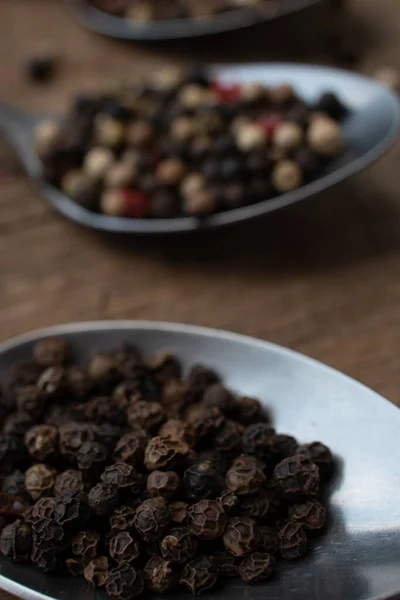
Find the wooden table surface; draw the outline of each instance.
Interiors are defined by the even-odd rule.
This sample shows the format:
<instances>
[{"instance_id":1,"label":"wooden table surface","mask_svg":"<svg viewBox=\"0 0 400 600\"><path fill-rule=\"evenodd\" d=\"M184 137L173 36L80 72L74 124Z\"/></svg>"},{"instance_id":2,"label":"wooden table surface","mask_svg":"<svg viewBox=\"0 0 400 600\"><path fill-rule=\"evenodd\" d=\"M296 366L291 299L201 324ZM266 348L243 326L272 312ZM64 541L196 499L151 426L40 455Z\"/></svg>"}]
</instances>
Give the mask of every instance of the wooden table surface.
<instances>
[{"instance_id":1,"label":"wooden table surface","mask_svg":"<svg viewBox=\"0 0 400 600\"><path fill-rule=\"evenodd\" d=\"M400 143L367 172L318 199L276 214L256 225L216 232L208 235L170 239L134 239L105 237L78 227L53 212L18 167L13 156L2 141L0 145L0 330L2 339L40 327L66 322L100 319L156 319L192 323L231 330L266 339L303 352L355 377L400 405ZM189 47L130 46L103 39L80 28L60 0L0 0L0 99L30 109L56 112L64 108L74 91L97 88L115 76L140 75L159 64L191 56ZM399 0L350 0L355 21L367 39L358 67L366 73L385 63L400 65L400 21ZM36 87L24 81L21 65L43 42L60 47L63 57L59 75L51 86ZM247 43L195 45L193 55L217 59L268 60L262 41L255 44Z\"/></svg>"}]
</instances>

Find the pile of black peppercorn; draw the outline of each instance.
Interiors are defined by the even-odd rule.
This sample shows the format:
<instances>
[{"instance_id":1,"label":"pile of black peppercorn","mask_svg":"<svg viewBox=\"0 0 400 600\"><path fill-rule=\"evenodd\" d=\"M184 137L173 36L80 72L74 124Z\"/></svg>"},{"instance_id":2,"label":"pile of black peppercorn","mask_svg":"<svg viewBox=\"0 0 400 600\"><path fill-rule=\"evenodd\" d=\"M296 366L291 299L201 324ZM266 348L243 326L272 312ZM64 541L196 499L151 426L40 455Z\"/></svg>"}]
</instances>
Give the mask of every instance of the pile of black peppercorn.
<instances>
[{"instance_id":1,"label":"pile of black peppercorn","mask_svg":"<svg viewBox=\"0 0 400 600\"><path fill-rule=\"evenodd\" d=\"M247 8L258 9L262 4L269 3L274 3L278 0L160 0L89 0L91 4L100 10L119 17L124 17L134 22L144 23L155 20L186 19L200 19L209 18L222 13L242 8Z\"/></svg>"},{"instance_id":2,"label":"pile of black peppercorn","mask_svg":"<svg viewBox=\"0 0 400 600\"><path fill-rule=\"evenodd\" d=\"M185 377L177 357L164 351L146 361L138 349L128 344L112 353L97 353L81 364L74 363L68 342L61 338L46 338L34 344L32 358L14 366L11 379L3 387L1 403L0 466L1 479L0 510L0 548L5 558L31 564L47 573L68 571L75 576L83 576L91 586L104 587L112 598L127 600L148 589L162 594L183 585L196 595L227 579L238 577L248 584L270 578L278 559L294 560L307 552L308 539L324 526L326 510L321 501L320 488L330 477L334 465L331 451L321 442L301 445L290 435L276 434L267 412L256 398L236 396L222 384L219 375L209 368L196 364Z\"/></svg>"},{"instance_id":3,"label":"pile of black peppercorn","mask_svg":"<svg viewBox=\"0 0 400 600\"><path fill-rule=\"evenodd\" d=\"M171 68L156 72L147 82L141 84L124 82L103 93L77 97L64 121L46 120L40 122L35 131L35 147L42 161L44 178L85 209L108 216L140 219L191 216L199 218L266 200L290 192L319 177L331 160L342 153L346 147L339 123L348 111L334 94L327 92L314 102L308 104L299 98L291 85L284 84L270 89L258 82L231 84L212 79L208 73L198 68Z\"/></svg>"}]
</instances>

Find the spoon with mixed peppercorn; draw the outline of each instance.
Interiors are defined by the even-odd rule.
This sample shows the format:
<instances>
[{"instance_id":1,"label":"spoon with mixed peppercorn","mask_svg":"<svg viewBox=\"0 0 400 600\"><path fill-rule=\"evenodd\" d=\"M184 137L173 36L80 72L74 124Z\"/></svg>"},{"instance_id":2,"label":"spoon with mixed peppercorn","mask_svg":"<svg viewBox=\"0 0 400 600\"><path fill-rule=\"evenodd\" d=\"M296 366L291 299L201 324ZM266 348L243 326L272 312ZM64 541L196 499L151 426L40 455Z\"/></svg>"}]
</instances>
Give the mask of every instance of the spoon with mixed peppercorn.
<instances>
[{"instance_id":1,"label":"spoon with mixed peppercorn","mask_svg":"<svg viewBox=\"0 0 400 600\"><path fill-rule=\"evenodd\" d=\"M0 379L2 386L0 449L1 479L0 587L29 600L59 599L61 587L68 597L83 597L82 580L115 600L128 600L148 592L176 594L180 589L218 599L223 585L234 600L248 593L253 598L279 600L321 599L368 600L391 597L400 590L398 524L400 517L400 483L397 436L400 424L399 410L365 387L314 361L267 343L227 333L186 326L155 323L102 322L58 327L18 338L0 346Z\"/></svg>"},{"instance_id":2,"label":"spoon with mixed peppercorn","mask_svg":"<svg viewBox=\"0 0 400 600\"><path fill-rule=\"evenodd\" d=\"M397 134L398 112L397 100L390 91L361 76L325 68L285 65L260 65L209 70L169 68L156 73L144 84L123 82L120 87L92 96L78 96L64 122L55 118L37 120L7 107L0 108L0 126L19 154L29 174L37 179L44 195L58 211L81 224L101 230L131 233L172 233L217 227L256 218L321 192L370 164L388 147Z\"/></svg>"}]
</instances>

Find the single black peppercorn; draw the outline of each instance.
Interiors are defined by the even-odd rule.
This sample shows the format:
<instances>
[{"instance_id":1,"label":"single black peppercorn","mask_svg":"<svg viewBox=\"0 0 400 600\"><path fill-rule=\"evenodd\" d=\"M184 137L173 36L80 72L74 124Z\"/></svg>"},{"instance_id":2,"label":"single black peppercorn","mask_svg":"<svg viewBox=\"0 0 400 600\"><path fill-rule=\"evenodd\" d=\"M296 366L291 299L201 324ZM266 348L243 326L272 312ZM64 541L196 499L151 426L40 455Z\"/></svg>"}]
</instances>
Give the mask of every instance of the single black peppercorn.
<instances>
[{"instance_id":1,"label":"single black peppercorn","mask_svg":"<svg viewBox=\"0 0 400 600\"><path fill-rule=\"evenodd\" d=\"M203 401L203 405L208 408L216 407L224 414L229 414L231 411L235 403L235 399L232 393L220 383L215 383L207 388L204 394Z\"/></svg>"},{"instance_id":2,"label":"single black peppercorn","mask_svg":"<svg viewBox=\"0 0 400 600\"><path fill-rule=\"evenodd\" d=\"M176 497L179 491L181 485L181 481L179 475L172 471L163 472L161 471L153 471L148 477L147 482L147 486L146 488L151 497L162 497L167 501L169 501Z\"/></svg>"},{"instance_id":3,"label":"single black peppercorn","mask_svg":"<svg viewBox=\"0 0 400 600\"><path fill-rule=\"evenodd\" d=\"M26 493L24 475L20 470L16 469L9 474L4 477L1 483L1 492L8 496L18 496L24 499L26 499L30 496Z\"/></svg>"},{"instance_id":4,"label":"single black peppercorn","mask_svg":"<svg viewBox=\"0 0 400 600\"><path fill-rule=\"evenodd\" d=\"M256 493L266 480L265 476L257 460L251 456L243 455L238 459L237 459L227 473L225 479L227 487L237 495L244 495Z\"/></svg>"},{"instance_id":5,"label":"single black peppercorn","mask_svg":"<svg viewBox=\"0 0 400 600\"><path fill-rule=\"evenodd\" d=\"M203 540L214 540L223 535L228 519L226 514L219 501L215 500L202 500L189 508L187 520L188 527L191 533Z\"/></svg>"},{"instance_id":6,"label":"single black peppercorn","mask_svg":"<svg viewBox=\"0 0 400 600\"><path fill-rule=\"evenodd\" d=\"M143 593L144 587L143 575L132 566L132 565L125 563L116 568L112 569L109 573L108 580L106 586L106 590L109 596L117 600L131 600L131 598L138 596Z\"/></svg>"},{"instance_id":7,"label":"single black peppercorn","mask_svg":"<svg viewBox=\"0 0 400 600\"><path fill-rule=\"evenodd\" d=\"M56 499L54 513L54 520L69 531L74 530L78 530L84 526L89 516L89 508L85 494L81 493L78 495L70 495L67 493Z\"/></svg>"},{"instance_id":8,"label":"single black peppercorn","mask_svg":"<svg viewBox=\"0 0 400 600\"><path fill-rule=\"evenodd\" d=\"M144 541L151 541L159 539L163 534L170 521L170 514L163 498L158 497L144 501L137 509L134 518L134 524L137 531Z\"/></svg>"},{"instance_id":9,"label":"single black peppercorn","mask_svg":"<svg viewBox=\"0 0 400 600\"><path fill-rule=\"evenodd\" d=\"M135 431L124 434L118 441L114 449L113 456L114 460L119 461L123 461L128 463L135 467L143 465L144 454L148 439L147 434L141 429L136 429Z\"/></svg>"},{"instance_id":10,"label":"single black peppercorn","mask_svg":"<svg viewBox=\"0 0 400 600\"><path fill-rule=\"evenodd\" d=\"M125 531L133 531L134 527L134 519L136 508L129 506L121 506L116 508L110 517L110 524L112 532Z\"/></svg>"},{"instance_id":11,"label":"single black peppercorn","mask_svg":"<svg viewBox=\"0 0 400 600\"><path fill-rule=\"evenodd\" d=\"M282 490L287 496L295 498L301 496L314 496L318 493L320 480L318 467L305 456L300 454L282 460L275 468L274 473L274 480L278 483Z\"/></svg>"},{"instance_id":12,"label":"single black peppercorn","mask_svg":"<svg viewBox=\"0 0 400 600\"><path fill-rule=\"evenodd\" d=\"M158 594L162 594L170 592L176 587L178 579L177 573L173 569L170 563L158 556L152 556L144 567L143 574L148 586L150 590Z\"/></svg>"},{"instance_id":13,"label":"single black peppercorn","mask_svg":"<svg viewBox=\"0 0 400 600\"><path fill-rule=\"evenodd\" d=\"M73 556L85 567L91 560L95 558L98 552L101 537L99 533L91 530L82 531L72 537L71 542L71 548Z\"/></svg>"},{"instance_id":14,"label":"single black peppercorn","mask_svg":"<svg viewBox=\"0 0 400 600\"><path fill-rule=\"evenodd\" d=\"M112 559L119 564L132 562L140 555L139 542L133 538L131 534L127 531L120 531L111 538L109 545L109 552Z\"/></svg>"},{"instance_id":15,"label":"single black peppercorn","mask_svg":"<svg viewBox=\"0 0 400 600\"><path fill-rule=\"evenodd\" d=\"M197 463L186 469L183 476L184 490L187 497L190 501L199 501L207 498L211 498L216 496L220 490L220 482L216 471L210 461L199 463Z\"/></svg>"},{"instance_id":16,"label":"single black peppercorn","mask_svg":"<svg viewBox=\"0 0 400 600\"><path fill-rule=\"evenodd\" d=\"M257 423L259 424L254 424L247 427L244 432L242 442L243 452L246 454L258 456L262 458L266 457L270 454L275 442L275 431L271 426L266 423Z\"/></svg>"},{"instance_id":17,"label":"single black peppercorn","mask_svg":"<svg viewBox=\"0 0 400 600\"><path fill-rule=\"evenodd\" d=\"M170 514L172 522L176 524L181 525L185 523L187 516L189 506L187 503L179 501L170 503L168 507Z\"/></svg>"},{"instance_id":18,"label":"single black peppercorn","mask_svg":"<svg viewBox=\"0 0 400 600\"><path fill-rule=\"evenodd\" d=\"M241 562L238 567L238 572L240 576L245 583L256 583L269 577L272 575L275 563L274 558L268 554L255 552Z\"/></svg>"},{"instance_id":19,"label":"single black peppercorn","mask_svg":"<svg viewBox=\"0 0 400 600\"><path fill-rule=\"evenodd\" d=\"M176 527L169 530L168 534L160 541L160 548L162 556L165 560L174 563L184 564L195 556L198 546L198 542L187 527Z\"/></svg>"},{"instance_id":20,"label":"single black peppercorn","mask_svg":"<svg viewBox=\"0 0 400 600\"><path fill-rule=\"evenodd\" d=\"M18 388L16 392L16 404L19 412L27 415L33 419L39 419L43 413L45 406L45 398L40 394L36 385L25 385L25 386Z\"/></svg>"},{"instance_id":21,"label":"single black peppercorn","mask_svg":"<svg viewBox=\"0 0 400 600\"><path fill-rule=\"evenodd\" d=\"M281 554L284 559L290 560L298 558L307 552L307 538L304 530L300 523L288 522L279 532L279 546Z\"/></svg>"},{"instance_id":22,"label":"single black peppercorn","mask_svg":"<svg viewBox=\"0 0 400 600\"><path fill-rule=\"evenodd\" d=\"M158 432L158 436L166 438L168 437L174 440L183 440L187 443L192 447L196 441L196 435L193 426L189 423L185 421L178 419L172 418L174 419L168 419L160 428Z\"/></svg>"},{"instance_id":23,"label":"single black peppercorn","mask_svg":"<svg viewBox=\"0 0 400 600\"><path fill-rule=\"evenodd\" d=\"M78 451L85 442L91 442L95 441L95 431L93 425L80 423L69 422L59 428L59 448L61 455L72 463L76 463L76 456Z\"/></svg>"},{"instance_id":24,"label":"single black peppercorn","mask_svg":"<svg viewBox=\"0 0 400 600\"><path fill-rule=\"evenodd\" d=\"M206 556L200 556L186 564L179 581L181 585L185 586L195 595L202 593L212 588L217 583L218 577L218 569L212 560L212 559Z\"/></svg>"},{"instance_id":25,"label":"single black peppercorn","mask_svg":"<svg viewBox=\"0 0 400 600\"><path fill-rule=\"evenodd\" d=\"M155 433L157 430L166 419L164 408L159 402L153 401L140 400L129 407L127 411L127 417L129 425L133 427L138 425L146 431L150 433Z\"/></svg>"},{"instance_id":26,"label":"single black peppercorn","mask_svg":"<svg viewBox=\"0 0 400 600\"><path fill-rule=\"evenodd\" d=\"M314 501L309 501L299 504L292 505L289 510L290 519L295 522L301 524L305 530L315 530L320 529L324 526L326 518L326 509L320 502L313 500Z\"/></svg>"},{"instance_id":27,"label":"single black peppercorn","mask_svg":"<svg viewBox=\"0 0 400 600\"><path fill-rule=\"evenodd\" d=\"M141 492L143 488L143 478L135 469L135 468L128 464L123 462L117 462L107 467L101 476L101 481L105 484L107 484L120 491L128 492L133 496L138 496Z\"/></svg>"},{"instance_id":28,"label":"single black peppercorn","mask_svg":"<svg viewBox=\"0 0 400 600\"><path fill-rule=\"evenodd\" d=\"M212 561L217 567L220 573L224 577L229 578L233 578L237 577L238 572L235 557L229 554L225 551L219 551L214 553L212 557Z\"/></svg>"},{"instance_id":29,"label":"single black peppercorn","mask_svg":"<svg viewBox=\"0 0 400 600\"><path fill-rule=\"evenodd\" d=\"M292 456L296 453L297 445L298 447L297 440L293 437L288 435L282 434L277 434L275 437L272 450L273 454L277 459L281 460L290 456Z\"/></svg>"},{"instance_id":30,"label":"single black peppercorn","mask_svg":"<svg viewBox=\"0 0 400 600\"><path fill-rule=\"evenodd\" d=\"M21 520L18 520L13 523L5 526L1 532L0 541L0 551L5 557L17 562L25 561L28 559L32 544L32 535L30 526L26 524Z\"/></svg>"},{"instance_id":31,"label":"single black peppercorn","mask_svg":"<svg viewBox=\"0 0 400 600\"><path fill-rule=\"evenodd\" d=\"M37 383L37 388L41 396L47 400L51 399L54 400L61 396L66 391L67 387L66 370L62 367L55 366L47 368L40 376Z\"/></svg>"},{"instance_id":32,"label":"single black peppercorn","mask_svg":"<svg viewBox=\"0 0 400 600\"><path fill-rule=\"evenodd\" d=\"M164 383L168 380L173 379L180 379L181 375L181 367L180 363L174 355L170 353L166 352L162 352L155 355L151 358L149 362L149 366L154 375L156 379L162 383Z\"/></svg>"},{"instance_id":33,"label":"single black peppercorn","mask_svg":"<svg viewBox=\"0 0 400 600\"><path fill-rule=\"evenodd\" d=\"M151 471L167 468L172 468L180 466L186 461L190 452L190 447L186 442L180 439L176 440L166 437L154 437L149 442L146 448L144 462L147 469Z\"/></svg>"},{"instance_id":34,"label":"single black peppercorn","mask_svg":"<svg viewBox=\"0 0 400 600\"><path fill-rule=\"evenodd\" d=\"M318 466L321 479L325 480L329 478L333 471L334 461L332 453L327 446L320 442L314 442L312 443L301 446L297 449L297 453L307 456L310 460Z\"/></svg>"},{"instance_id":35,"label":"single black peppercorn","mask_svg":"<svg viewBox=\"0 0 400 600\"><path fill-rule=\"evenodd\" d=\"M260 542L259 547L261 552L267 553L271 555L275 555L278 550L278 536L277 531L274 527L266 526L259 526L260 538Z\"/></svg>"},{"instance_id":36,"label":"single black peppercorn","mask_svg":"<svg viewBox=\"0 0 400 600\"><path fill-rule=\"evenodd\" d=\"M53 497L43 497L38 500L31 508L31 515L34 520L45 518L49 519L54 520L54 516L56 504L56 499ZM25 522L27 519L25 515Z\"/></svg>"},{"instance_id":37,"label":"single black peppercorn","mask_svg":"<svg viewBox=\"0 0 400 600\"><path fill-rule=\"evenodd\" d=\"M223 542L226 550L231 554L237 557L244 556L257 549L260 543L261 537L260 532L255 521L252 519L245 517L234 517L229 520L223 538Z\"/></svg>"},{"instance_id":38,"label":"single black peppercorn","mask_svg":"<svg viewBox=\"0 0 400 600\"><path fill-rule=\"evenodd\" d=\"M96 441L87 441L79 449L76 456L77 467L88 476L91 477L97 476L106 463L108 455L107 449L105 445Z\"/></svg>"},{"instance_id":39,"label":"single black peppercorn","mask_svg":"<svg viewBox=\"0 0 400 600\"><path fill-rule=\"evenodd\" d=\"M38 500L41 496L51 495L55 484L57 473L55 470L43 464L36 464L28 469L25 474L25 486L27 491L34 500Z\"/></svg>"},{"instance_id":40,"label":"single black peppercorn","mask_svg":"<svg viewBox=\"0 0 400 600\"><path fill-rule=\"evenodd\" d=\"M58 432L57 428L50 425L38 425L29 429L26 433L24 438L25 444L30 455L36 460L41 462L54 459L57 457L58 451Z\"/></svg>"},{"instance_id":41,"label":"single black peppercorn","mask_svg":"<svg viewBox=\"0 0 400 600\"><path fill-rule=\"evenodd\" d=\"M235 494L230 490L224 490L218 499L218 500L225 511L227 513L228 513L234 509L238 504L239 503L239 499L237 495Z\"/></svg>"},{"instance_id":42,"label":"single black peppercorn","mask_svg":"<svg viewBox=\"0 0 400 600\"><path fill-rule=\"evenodd\" d=\"M47 367L58 366L66 363L69 356L69 346L67 340L60 338L46 338L36 343L33 352L34 358L38 365L42 367Z\"/></svg>"},{"instance_id":43,"label":"single black peppercorn","mask_svg":"<svg viewBox=\"0 0 400 600\"><path fill-rule=\"evenodd\" d=\"M80 471L70 469L65 471L56 477L54 488L54 492L55 496L61 496L66 493L72 495L78 494L84 490L84 485L82 472Z\"/></svg>"},{"instance_id":44,"label":"single black peppercorn","mask_svg":"<svg viewBox=\"0 0 400 600\"><path fill-rule=\"evenodd\" d=\"M94 513L100 516L105 516L110 514L116 507L119 500L118 491L111 485L103 483L99 483L90 490L88 497L89 506Z\"/></svg>"},{"instance_id":45,"label":"single black peppercorn","mask_svg":"<svg viewBox=\"0 0 400 600\"><path fill-rule=\"evenodd\" d=\"M109 572L109 564L108 560L106 556L100 556L91 560L85 568L84 571L84 576L87 582L93 587L103 587L107 583Z\"/></svg>"},{"instance_id":46,"label":"single black peppercorn","mask_svg":"<svg viewBox=\"0 0 400 600\"><path fill-rule=\"evenodd\" d=\"M239 509L241 515L253 518L259 523L264 521L268 517L269 511L269 499L264 489L262 491L254 494L243 497L240 503Z\"/></svg>"}]
</instances>

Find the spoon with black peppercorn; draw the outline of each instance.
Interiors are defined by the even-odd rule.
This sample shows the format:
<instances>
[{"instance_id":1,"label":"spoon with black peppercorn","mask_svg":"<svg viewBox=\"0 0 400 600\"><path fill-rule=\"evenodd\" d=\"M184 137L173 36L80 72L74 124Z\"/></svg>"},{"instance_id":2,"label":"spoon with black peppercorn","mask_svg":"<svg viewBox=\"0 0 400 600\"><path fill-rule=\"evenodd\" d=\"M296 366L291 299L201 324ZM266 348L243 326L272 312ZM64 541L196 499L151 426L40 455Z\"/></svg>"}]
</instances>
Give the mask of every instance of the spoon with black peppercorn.
<instances>
[{"instance_id":1,"label":"spoon with black peppercorn","mask_svg":"<svg viewBox=\"0 0 400 600\"><path fill-rule=\"evenodd\" d=\"M99 193L95 185L87 189L92 191L79 204L45 179L47 164L40 161L34 141L34 128L41 122L42 139L57 135L56 122L42 123L40 119L15 108L0 105L0 128L19 156L29 176L37 182L43 195L53 208L69 219L87 227L102 231L132 234L172 234L211 229L259 218L277 210L319 194L369 166L387 150L397 137L399 121L398 99L391 91L364 76L335 69L302 65L278 64L210 68L206 73L211 86L202 94L213 95L212 81L217 81L220 97L229 102L228 96L238 87L254 94L262 86L284 92L288 87L281 84L286 81L302 101L318 110L318 100L328 91L331 111L342 103L346 108L346 114L339 127L332 120L320 119L317 114L308 129L308 143L314 151L330 157L319 170L312 169L310 179L305 176L310 158L302 147L294 159L272 158L276 168L260 177L250 177L253 168L260 173L257 157L246 153L261 142L261 131L251 124L240 122L234 133L236 145L231 152L226 142L229 136L219 136L221 148L212 146L213 154L223 153L225 160L209 161L204 166L204 174L189 174L181 183L182 198L188 196L187 204L167 218L157 216L153 191L145 191L154 186L150 165L149 177L141 176L139 192L128 190L128 198L122 198L123 188L104 193L101 199L104 215L97 206ZM166 198L156 197L164 205L182 177L184 164L177 158L175 145L173 151L168 150L166 159L158 163L155 176ZM289 122L279 125L270 153L297 143L297 137L303 135L295 120L305 117L299 114L300 106ZM92 148L85 156L84 167L97 179L113 159L111 150L107 147ZM101 121L99 134L108 138L123 135L122 124L113 119L113 123ZM189 123L186 117L180 119L171 116L171 135L187 136ZM191 104L198 101L196 85L186 85L177 101ZM249 158L243 185L239 180L240 162L226 158L226 152ZM148 126L129 130L135 144L149 135ZM115 186L114 178L127 178L122 163L117 162L109 186ZM200 160L204 149L204 136L196 141L196 157L190 157L187 162ZM126 201L134 211L133 217L119 216L121 203ZM140 218L142 202L150 202L152 218ZM76 170L72 172L64 189L77 187ZM209 168L216 162L221 182ZM205 189L201 181L208 178L211 183ZM148 160L140 168L149 169ZM90 209L92 201L96 201L96 208ZM346 151L339 152L342 142ZM222 190L222 201L216 200ZM262 189L256 188L261 181Z\"/></svg>"},{"instance_id":2,"label":"spoon with black peppercorn","mask_svg":"<svg viewBox=\"0 0 400 600\"><path fill-rule=\"evenodd\" d=\"M338 600L378 600L398 597L400 592L400 482L398 433L400 429L399 409L371 390L340 373L309 358L270 343L226 332L177 324L114 321L75 324L50 328L10 340L0 345L0 382L6 384L12 365L25 360L25 373L31 363L27 363L37 342L53 336L68 341L73 362L78 364L95 349L105 356L126 342L139 347L147 358L161 349L168 349L181 358L184 373L194 364L207 364L221 376L228 387L236 392L260 399L273 414L273 421L278 431L290 432L291 436L280 435L274 442L290 454L295 437L301 442L318 438L329 446L335 456L336 474L325 484L329 498L324 536L314 535L308 530L310 553L302 560L292 560L302 552L306 539L297 519L316 529L325 517L323 504L314 501L291 505L290 520L281 524L281 554L291 562L277 562L278 575L256 586L244 587L248 576L258 570L267 576L275 565L269 554L250 553L240 563L241 583L231 582L224 592L234 600L241 598L245 589L248 598L279 600ZM253 544L251 530L255 522L245 517L231 517L227 523L222 510L234 510L236 494L227 491L218 500L203 500L187 510L187 504L176 500L171 507L174 525L160 545L164 558L158 556L147 563L143 578L158 592L165 592L173 581L169 560L176 560L176 551L192 554L196 551L182 523L186 522L202 536L219 535L224 528L224 545L237 553L237 544ZM60 575L50 577L26 565L0 558L0 588L26 600L83 599L88 592L77 579ZM222 592L207 589L215 580L217 567L227 576L237 568L231 555L218 551L213 562L206 556L196 557L184 569L180 581L191 589L205 589L210 600L218 600ZM323 444L312 444L281 464L276 473L289 493L293 492L290 481L297 469L307 468L307 485L314 486L316 467L310 465L307 456L318 462L321 478L331 463L331 457ZM134 508L120 507L113 516L117 528L133 525L150 536L149 522L159 527L164 523L153 519L159 503L162 519L168 519L163 501L143 501L139 515ZM100 484L108 494L98 496L94 487L92 505L100 511L108 501L113 503L112 488L106 481L117 481L119 486L133 485L132 468L121 463L105 471ZM123 581L136 593L143 591L143 580L129 564L122 562L109 579L106 590L119 595ZM124 548L129 548L128 559L137 554L135 536L122 532L115 535L109 550L122 561ZM253 485L259 473L242 457L240 463L248 478L238 480L238 464L228 479L230 485L239 491L238 485ZM265 422L259 431L248 431L245 442L247 451L254 451L254 444L268 444L271 432ZM105 557L98 557L90 563L87 579L103 583ZM276 538L266 525L258 531L271 553L275 552ZM69 470L56 486L79 488L83 483ZM76 539L86 547L97 548L96 532L82 532ZM151 493L156 489L172 489L160 472L149 484ZM241 509L252 510L258 496L248 495ZM254 414L255 401L242 403L242 414ZM43 498L39 510L52 511L51 498ZM66 511L65 518L80 518L80 514ZM49 466L42 482L53 477ZM67 451L69 436L65 430L63 442ZM46 353L39 358L47 362L49 347L46 343ZM52 358L61 347L50 348ZM229 400L226 395L217 399L224 403ZM210 523L204 532L204 516ZM257 511L264 510L262 504L256 504ZM199 472L189 474L199 480ZM100 590L98 598L108 597ZM216 398L206 399L215 405Z\"/></svg>"}]
</instances>

